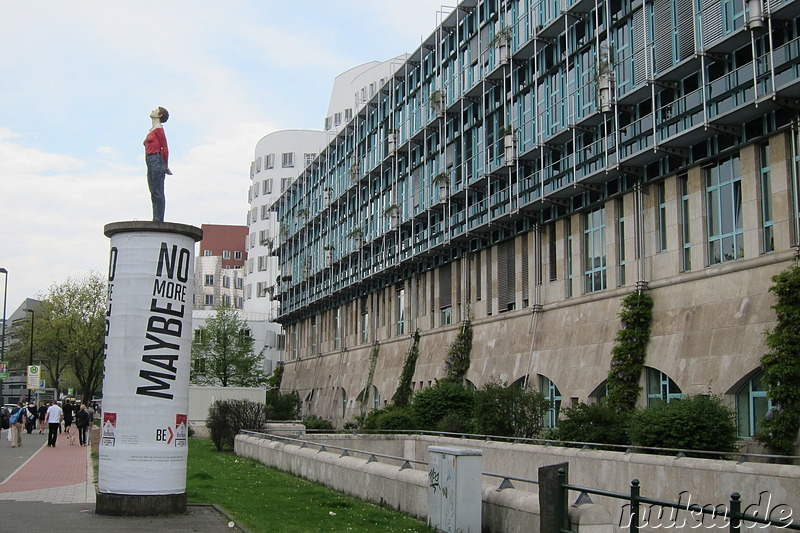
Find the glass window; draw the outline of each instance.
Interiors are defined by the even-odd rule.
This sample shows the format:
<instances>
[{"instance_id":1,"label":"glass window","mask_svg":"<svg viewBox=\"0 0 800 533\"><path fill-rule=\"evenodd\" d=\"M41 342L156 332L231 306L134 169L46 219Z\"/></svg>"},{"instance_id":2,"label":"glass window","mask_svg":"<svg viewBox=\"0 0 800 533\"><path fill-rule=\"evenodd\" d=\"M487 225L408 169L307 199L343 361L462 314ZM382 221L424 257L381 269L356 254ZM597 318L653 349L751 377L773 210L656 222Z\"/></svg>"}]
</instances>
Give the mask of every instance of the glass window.
<instances>
[{"instance_id":1,"label":"glass window","mask_svg":"<svg viewBox=\"0 0 800 533\"><path fill-rule=\"evenodd\" d=\"M205 295L204 296L204 305L209 306L213 306L214 304L214 295L207 294Z\"/></svg>"},{"instance_id":2,"label":"glass window","mask_svg":"<svg viewBox=\"0 0 800 533\"><path fill-rule=\"evenodd\" d=\"M224 276L223 279L223 287L226 288L230 288L230 277L228 276Z\"/></svg>"},{"instance_id":3,"label":"glass window","mask_svg":"<svg viewBox=\"0 0 800 533\"><path fill-rule=\"evenodd\" d=\"M214 253L210 250L204 250L203 255L204 256L212 256L213 254Z\"/></svg>"},{"instance_id":4,"label":"glass window","mask_svg":"<svg viewBox=\"0 0 800 533\"><path fill-rule=\"evenodd\" d=\"M270 169L274 168L274 164L275 154L269 154L266 156L265 169Z\"/></svg>"},{"instance_id":5,"label":"glass window","mask_svg":"<svg viewBox=\"0 0 800 533\"><path fill-rule=\"evenodd\" d=\"M270 194L272 191L272 179L267 179L263 181L263 194Z\"/></svg>"},{"instance_id":6,"label":"glass window","mask_svg":"<svg viewBox=\"0 0 800 533\"><path fill-rule=\"evenodd\" d=\"M209 286L213 286L214 284L214 275L212 274L205 274L204 279L204 285Z\"/></svg>"},{"instance_id":7,"label":"glass window","mask_svg":"<svg viewBox=\"0 0 800 533\"><path fill-rule=\"evenodd\" d=\"M605 207L585 213L584 218L585 227L584 232L584 292L589 293L607 289L606 270L605 241Z\"/></svg>"},{"instance_id":8,"label":"glass window","mask_svg":"<svg viewBox=\"0 0 800 533\"><path fill-rule=\"evenodd\" d=\"M285 168L293 167L294 165L294 153L290 152L286 153L282 153L282 167Z\"/></svg>"},{"instance_id":9,"label":"glass window","mask_svg":"<svg viewBox=\"0 0 800 533\"><path fill-rule=\"evenodd\" d=\"M341 327L341 308L336 308L334 316L334 348L338 349L340 347L341 333L340 329Z\"/></svg>"},{"instance_id":10,"label":"glass window","mask_svg":"<svg viewBox=\"0 0 800 533\"><path fill-rule=\"evenodd\" d=\"M369 310L368 297L363 297L361 303L361 343L369 343Z\"/></svg>"},{"instance_id":11,"label":"glass window","mask_svg":"<svg viewBox=\"0 0 800 533\"><path fill-rule=\"evenodd\" d=\"M738 155L717 162L719 163L705 170L706 178L706 210L708 237L708 264L713 265L744 258L742 211L741 178L740 160Z\"/></svg>"},{"instance_id":12,"label":"glass window","mask_svg":"<svg viewBox=\"0 0 800 533\"><path fill-rule=\"evenodd\" d=\"M443 325L448 325L452 323L452 307L448 306L440 309L440 321L441 319L440 325L445 326Z\"/></svg>"},{"instance_id":13,"label":"glass window","mask_svg":"<svg viewBox=\"0 0 800 533\"><path fill-rule=\"evenodd\" d=\"M545 399L551 402L551 406L547 413L544 416L542 423L542 428L556 428L558 417L562 399L560 391L549 378L540 375L540 390Z\"/></svg>"},{"instance_id":14,"label":"glass window","mask_svg":"<svg viewBox=\"0 0 800 533\"><path fill-rule=\"evenodd\" d=\"M224 250L222 254L223 258L224 259L230 259L231 257L231 252L226 250L225 252Z\"/></svg>"},{"instance_id":15,"label":"glass window","mask_svg":"<svg viewBox=\"0 0 800 533\"><path fill-rule=\"evenodd\" d=\"M618 199L617 202L617 212L618 216L617 231L619 275L618 285L623 287L626 283L625 234L625 224L626 220L624 210L624 203L622 199Z\"/></svg>"},{"instance_id":16,"label":"glass window","mask_svg":"<svg viewBox=\"0 0 800 533\"><path fill-rule=\"evenodd\" d=\"M658 370L647 367L647 405L649 406L661 401L669 402L674 399L683 397L681 390L670 377Z\"/></svg>"},{"instance_id":17,"label":"glass window","mask_svg":"<svg viewBox=\"0 0 800 533\"><path fill-rule=\"evenodd\" d=\"M666 186L664 180L656 185L657 215L657 229L658 235L657 252L662 252L667 250L667 223L666 216L667 212L666 195Z\"/></svg>"},{"instance_id":18,"label":"glass window","mask_svg":"<svg viewBox=\"0 0 800 533\"><path fill-rule=\"evenodd\" d=\"M771 155L770 148L768 143L762 143L760 147L761 180L760 180L762 236L762 249L764 253L774 251L774 223L772 209L771 186Z\"/></svg>"},{"instance_id":19,"label":"glass window","mask_svg":"<svg viewBox=\"0 0 800 533\"><path fill-rule=\"evenodd\" d=\"M240 260L243 258L243 254L242 251L234 251L234 259L236 260Z\"/></svg>"},{"instance_id":20,"label":"glass window","mask_svg":"<svg viewBox=\"0 0 800 533\"><path fill-rule=\"evenodd\" d=\"M395 313L397 318L396 331L396 335L401 335L405 333L405 297L404 288L400 288L397 292L395 301L396 305Z\"/></svg>"},{"instance_id":21,"label":"glass window","mask_svg":"<svg viewBox=\"0 0 800 533\"><path fill-rule=\"evenodd\" d=\"M681 236L682 244L682 260L681 271L691 271L691 250L690 227L689 199L688 184L688 176L684 174L678 177L679 194L681 198L680 203Z\"/></svg>"},{"instance_id":22,"label":"glass window","mask_svg":"<svg viewBox=\"0 0 800 533\"><path fill-rule=\"evenodd\" d=\"M761 424L768 412L772 407L772 403L767 397L767 393L766 388L763 383L763 373L760 372L748 381L736 394L736 410L738 433L738 437L747 438L751 437L761 429Z\"/></svg>"}]
</instances>

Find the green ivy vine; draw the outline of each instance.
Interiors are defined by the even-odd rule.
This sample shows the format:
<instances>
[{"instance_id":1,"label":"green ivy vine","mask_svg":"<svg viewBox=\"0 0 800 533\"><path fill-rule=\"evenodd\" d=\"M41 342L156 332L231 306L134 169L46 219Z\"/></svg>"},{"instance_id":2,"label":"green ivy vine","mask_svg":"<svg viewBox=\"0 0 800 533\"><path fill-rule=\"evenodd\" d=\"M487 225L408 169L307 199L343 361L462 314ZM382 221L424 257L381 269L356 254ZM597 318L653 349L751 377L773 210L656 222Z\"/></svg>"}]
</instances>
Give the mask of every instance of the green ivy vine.
<instances>
[{"instance_id":1,"label":"green ivy vine","mask_svg":"<svg viewBox=\"0 0 800 533\"><path fill-rule=\"evenodd\" d=\"M637 291L623 298L619 316L621 324L616 336L612 350L612 359L607 381L608 387L608 401L611 406L618 411L625 412L634 409L641 391L639 382L644 366L646 355L646 349L649 342L652 323L653 300L648 291Z\"/></svg>"},{"instance_id":2,"label":"green ivy vine","mask_svg":"<svg viewBox=\"0 0 800 533\"><path fill-rule=\"evenodd\" d=\"M762 423L761 430L755 437L766 445L774 453L791 456L800 426L800 267L796 264L785 271L772 277L773 285L769 290L776 295L776 303L772 306L777 316L777 326L772 330L767 332L765 343L768 350L761 358L761 365L764 375L763 380L767 388L767 395L774 406Z\"/></svg>"},{"instance_id":3,"label":"green ivy vine","mask_svg":"<svg viewBox=\"0 0 800 533\"><path fill-rule=\"evenodd\" d=\"M404 407L408 406L413 392L411 384L415 370L416 364L419 354L419 330L417 329L412 336L412 343L407 354L397 389L392 398L393 404L399 407Z\"/></svg>"},{"instance_id":4,"label":"green ivy vine","mask_svg":"<svg viewBox=\"0 0 800 533\"><path fill-rule=\"evenodd\" d=\"M445 367L446 379L459 383L462 383L465 376L470 366L470 356L472 348L473 331L470 314L463 323L461 330L451 345L445 359Z\"/></svg>"},{"instance_id":5,"label":"green ivy vine","mask_svg":"<svg viewBox=\"0 0 800 533\"><path fill-rule=\"evenodd\" d=\"M362 396L360 408L362 414L364 413L368 404L372 386L377 360L380 349L380 344L376 342L373 346L370 353L368 374L363 396Z\"/></svg>"}]
</instances>

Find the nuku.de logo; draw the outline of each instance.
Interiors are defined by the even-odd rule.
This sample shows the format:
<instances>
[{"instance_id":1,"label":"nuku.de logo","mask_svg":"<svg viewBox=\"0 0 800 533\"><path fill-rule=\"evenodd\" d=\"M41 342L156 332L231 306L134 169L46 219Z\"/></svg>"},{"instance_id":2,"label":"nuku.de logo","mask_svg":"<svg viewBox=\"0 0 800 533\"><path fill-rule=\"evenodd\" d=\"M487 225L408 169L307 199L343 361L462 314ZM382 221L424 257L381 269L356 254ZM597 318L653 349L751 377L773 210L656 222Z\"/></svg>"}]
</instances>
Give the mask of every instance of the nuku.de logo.
<instances>
[{"instance_id":1,"label":"nuku.de logo","mask_svg":"<svg viewBox=\"0 0 800 533\"><path fill-rule=\"evenodd\" d=\"M672 529L676 530L697 529L727 529L730 525L730 510L727 504L711 504L700 505L692 503L692 495L687 491L681 491L678 496L679 509L667 506L655 504L641 504L639 512L639 528L646 527L652 529ZM785 526L774 526L743 520L741 525L743 529L765 529L769 527L783 527L793 523L793 509L786 504L773 502L772 494L767 491L761 491L757 502L744 507L741 512L745 515L784 522ZM624 504L621 509L618 525L624 529L630 528L632 523L631 508L630 504Z\"/></svg>"}]
</instances>

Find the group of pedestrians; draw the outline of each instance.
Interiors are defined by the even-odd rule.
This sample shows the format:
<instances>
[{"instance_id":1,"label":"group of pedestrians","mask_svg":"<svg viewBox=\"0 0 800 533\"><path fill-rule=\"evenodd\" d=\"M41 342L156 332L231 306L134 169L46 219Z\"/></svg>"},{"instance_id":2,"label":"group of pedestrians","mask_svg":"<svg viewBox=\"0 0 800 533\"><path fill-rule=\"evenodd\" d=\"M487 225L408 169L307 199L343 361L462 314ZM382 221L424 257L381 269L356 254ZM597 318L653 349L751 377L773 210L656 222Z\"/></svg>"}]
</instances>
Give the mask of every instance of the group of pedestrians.
<instances>
[{"instance_id":1,"label":"group of pedestrians","mask_svg":"<svg viewBox=\"0 0 800 533\"><path fill-rule=\"evenodd\" d=\"M44 401L38 408L33 404L26 406L24 402L20 401L15 408L11 410L9 421L9 427L11 447L22 446L22 434L26 427L29 434L33 431L38 420L40 435L47 427L48 435L47 447L55 447L58 436L62 431L62 421L64 425L64 432L74 440L74 435L69 435L73 421L77 430L80 446L88 446L88 430L92 422L92 412L83 404L73 404L65 402L63 408L53 399L48 406Z\"/></svg>"}]
</instances>

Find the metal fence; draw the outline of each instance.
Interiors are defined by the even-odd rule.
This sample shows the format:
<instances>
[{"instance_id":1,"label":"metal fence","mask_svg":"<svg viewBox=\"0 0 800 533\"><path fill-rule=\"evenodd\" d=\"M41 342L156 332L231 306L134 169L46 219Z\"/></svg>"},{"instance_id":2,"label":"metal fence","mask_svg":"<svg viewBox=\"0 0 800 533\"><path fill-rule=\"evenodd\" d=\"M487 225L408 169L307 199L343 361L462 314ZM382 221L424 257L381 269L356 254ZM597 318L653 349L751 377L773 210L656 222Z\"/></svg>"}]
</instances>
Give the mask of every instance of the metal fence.
<instances>
[{"instance_id":1,"label":"metal fence","mask_svg":"<svg viewBox=\"0 0 800 533\"><path fill-rule=\"evenodd\" d=\"M793 522L791 509L781 505L772 506L770 501L762 516L741 511L743 503L738 492L731 493L729 504L708 505L702 506L685 502L677 502L645 497L641 495L641 487L638 479L632 479L629 494L613 492L574 485L567 483L567 473L562 467L558 472L559 496L557 500L556 511L557 522L561 527L558 531L562 533L575 533L568 527L567 506L568 490L577 491L583 494L592 494L627 501L623 509L627 506L629 511L627 524L619 524L624 528L629 528L632 533L638 533L640 528L648 526L653 511L657 509L659 522L663 521L663 509L671 509L677 511L687 511L695 521L699 520L700 524L689 525L688 528L694 529L703 525L704 516L710 515L712 520L720 516L726 522L730 533L740 533L745 522L794 530L800 530L800 523ZM685 516L680 524L678 515L670 513L669 524L649 524L655 529L662 528L680 530L687 528ZM712 525L714 529L721 530L725 526ZM646 513L643 513L643 506L650 506ZM745 529L752 529L754 525L744 525ZM773 514L777 514L778 518L773 518Z\"/></svg>"}]
</instances>

